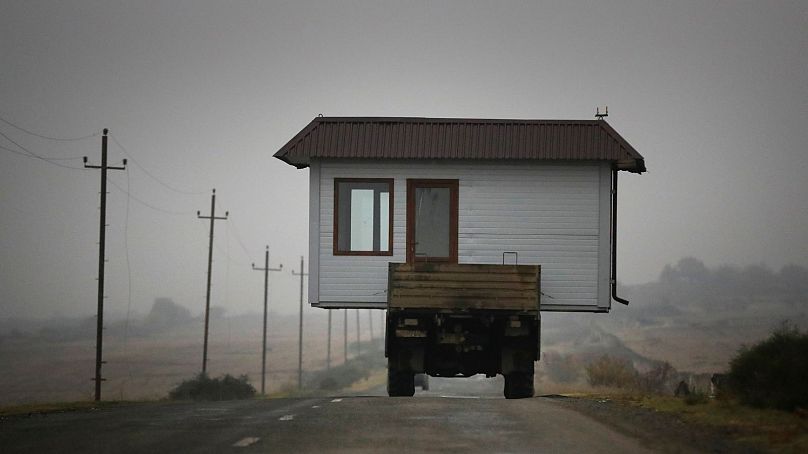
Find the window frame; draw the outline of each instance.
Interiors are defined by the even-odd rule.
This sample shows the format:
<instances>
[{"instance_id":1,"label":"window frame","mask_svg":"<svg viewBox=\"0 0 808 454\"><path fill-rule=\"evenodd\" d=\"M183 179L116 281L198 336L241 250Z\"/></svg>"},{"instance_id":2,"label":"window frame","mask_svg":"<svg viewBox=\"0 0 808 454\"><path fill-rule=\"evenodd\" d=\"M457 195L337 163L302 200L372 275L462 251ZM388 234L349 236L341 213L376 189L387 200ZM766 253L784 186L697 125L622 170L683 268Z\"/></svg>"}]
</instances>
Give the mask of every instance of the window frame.
<instances>
[{"instance_id":1,"label":"window frame","mask_svg":"<svg viewBox=\"0 0 808 454\"><path fill-rule=\"evenodd\" d=\"M406 257L407 263L411 264L419 262L458 264L459 216L459 179L407 179L407 197L406 201L407 209L406 220L407 230L405 239L407 252ZM420 257L415 255L415 189L418 187L445 188L450 189L450 197L449 218L450 222L449 241L449 257Z\"/></svg>"},{"instance_id":2,"label":"window frame","mask_svg":"<svg viewBox=\"0 0 808 454\"><path fill-rule=\"evenodd\" d=\"M394 256L393 234L394 230L393 222L394 202L394 178L334 178L334 194L333 217L333 241L332 252L334 256ZM386 183L389 188L388 213L388 244L389 250L385 251L343 251L339 250L339 183Z\"/></svg>"}]
</instances>

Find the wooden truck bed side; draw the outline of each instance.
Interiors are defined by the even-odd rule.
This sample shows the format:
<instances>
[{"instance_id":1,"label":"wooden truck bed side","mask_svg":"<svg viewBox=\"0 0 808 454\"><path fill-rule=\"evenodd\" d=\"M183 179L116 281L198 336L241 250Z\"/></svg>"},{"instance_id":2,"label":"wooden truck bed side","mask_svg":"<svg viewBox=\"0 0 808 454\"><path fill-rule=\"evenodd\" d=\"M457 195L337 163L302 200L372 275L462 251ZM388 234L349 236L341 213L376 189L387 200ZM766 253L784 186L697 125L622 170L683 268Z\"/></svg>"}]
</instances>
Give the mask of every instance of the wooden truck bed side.
<instances>
[{"instance_id":1,"label":"wooden truck bed side","mask_svg":"<svg viewBox=\"0 0 808 454\"><path fill-rule=\"evenodd\" d=\"M538 312L540 297L540 265L486 265L482 264L390 263L388 279L388 309L480 310L503 310L527 312Z\"/></svg>"}]
</instances>

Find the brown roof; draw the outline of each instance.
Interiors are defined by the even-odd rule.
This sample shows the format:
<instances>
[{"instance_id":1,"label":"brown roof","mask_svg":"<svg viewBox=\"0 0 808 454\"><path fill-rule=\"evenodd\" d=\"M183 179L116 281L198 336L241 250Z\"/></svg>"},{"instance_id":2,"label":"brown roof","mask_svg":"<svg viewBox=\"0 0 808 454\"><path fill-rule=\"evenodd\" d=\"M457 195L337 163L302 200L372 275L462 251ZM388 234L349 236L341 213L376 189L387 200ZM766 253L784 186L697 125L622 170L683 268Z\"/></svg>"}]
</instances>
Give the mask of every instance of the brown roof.
<instances>
[{"instance_id":1,"label":"brown roof","mask_svg":"<svg viewBox=\"0 0 808 454\"><path fill-rule=\"evenodd\" d=\"M521 120L367 117L317 117L273 156L299 168L307 168L312 158L381 159L569 160L612 161L617 169L640 173L646 170L643 157L604 120Z\"/></svg>"}]
</instances>

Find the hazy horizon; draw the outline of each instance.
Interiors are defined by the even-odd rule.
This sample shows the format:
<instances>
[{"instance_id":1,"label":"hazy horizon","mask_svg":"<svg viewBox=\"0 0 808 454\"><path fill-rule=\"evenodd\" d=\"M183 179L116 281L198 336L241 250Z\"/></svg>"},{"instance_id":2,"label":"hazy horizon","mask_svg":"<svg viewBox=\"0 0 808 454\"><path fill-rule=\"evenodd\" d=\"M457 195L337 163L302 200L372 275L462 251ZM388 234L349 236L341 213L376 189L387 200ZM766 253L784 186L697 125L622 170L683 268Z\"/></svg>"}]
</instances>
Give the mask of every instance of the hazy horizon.
<instances>
[{"instance_id":1,"label":"hazy horizon","mask_svg":"<svg viewBox=\"0 0 808 454\"><path fill-rule=\"evenodd\" d=\"M308 254L308 175L271 156L317 115L593 119L596 106L609 105L608 122L645 157L649 171L642 175L620 173L618 279L623 285L654 281L665 266L692 255L708 266L766 264L775 271L790 263L808 268L808 70L808 9L805 2L512 2L274 2L222 4L214 1L114 2L80 0L68 2L5 1L0 8L0 50L6 63L0 79L0 134L0 189L1 308L2 318L94 315L96 300L99 171L80 169L82 155L99 164L101 129L111 128L110 165L129 157L129 171L111 171L108 203L106 312L147 312L156 297L168 297L197 313L204 309L208 227L195 213L209 214L211 188L217 189L217 215L230 212L229 221L217 221L212 303L234 314L261 311L264 274L251 270L251 262L263 267L263 250L268 243L273 267L283 262L284 272L271 275L271 310L288 314L297 311L300 257ZM27 133L9 124L52 138L94 137L75 141L53 141ZM52 161L26 158L14 142Z\"/></svg>"}]
</instances>

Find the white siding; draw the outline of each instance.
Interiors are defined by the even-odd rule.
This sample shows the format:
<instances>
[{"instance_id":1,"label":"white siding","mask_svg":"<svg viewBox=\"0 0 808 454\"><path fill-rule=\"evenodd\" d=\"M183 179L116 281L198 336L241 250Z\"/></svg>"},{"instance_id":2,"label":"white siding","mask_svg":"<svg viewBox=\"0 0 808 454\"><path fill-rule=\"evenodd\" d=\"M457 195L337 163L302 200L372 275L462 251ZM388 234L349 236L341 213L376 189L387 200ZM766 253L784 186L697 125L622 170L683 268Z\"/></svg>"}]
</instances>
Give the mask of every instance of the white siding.
<instances>
[{"instance_id":1,"label":"white siding","mask_svg":"<svg viewBox=\"0 0 808 454\"><path fill-rule=\"evenodd\" d=\"M312 165L312 178L319 178L319 205L319 244L312 248L312 254L319 253L319 269L312 272L311 294L319 296L311 300L342 305L377 303L381 306L386 302L387 263L406 261L406 179L411 178L459 179L458 263L502 264L502 252L516 251L520 264L538 264L542 266L542 310L579 310L588 311L608 309L609 237L609 168L605 164L591 163L560 164L540 163L505 163L448 161L336 161L324 160ZM394 178L393 257L333 256L333 238L334 178Z\"/></svg>"}]
</instances>

